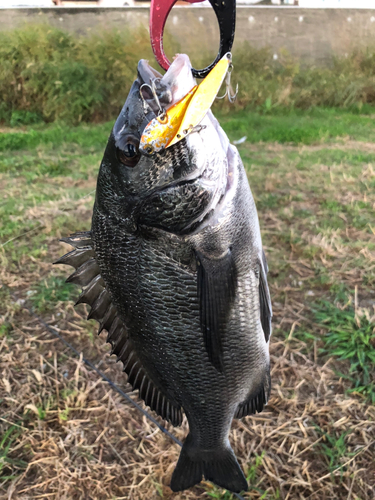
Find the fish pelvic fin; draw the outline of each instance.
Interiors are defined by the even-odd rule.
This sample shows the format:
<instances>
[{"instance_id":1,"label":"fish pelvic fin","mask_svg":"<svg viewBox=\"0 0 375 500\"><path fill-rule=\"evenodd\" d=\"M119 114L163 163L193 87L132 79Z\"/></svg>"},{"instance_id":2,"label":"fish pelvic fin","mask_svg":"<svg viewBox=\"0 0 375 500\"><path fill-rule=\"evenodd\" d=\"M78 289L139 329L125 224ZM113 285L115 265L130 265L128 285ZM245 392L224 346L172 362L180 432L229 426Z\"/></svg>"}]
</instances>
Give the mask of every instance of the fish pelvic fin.
<instances>
[{"instance_id":1,"label":"fish pelvic fin","mask_svg":"<svg viewBox=\"0 0 375 500\"><path fill-rule=\"evenodd\" d=\"M229 444L225 447L212 450L197 449L194 445L190 433L184 444L177 464L172 476L170 488L175 492L183 491L199 483L204 478L219 486L233 492L238 493L248 490L248 485L245 477Z\"/></svg>"}]
</instances>

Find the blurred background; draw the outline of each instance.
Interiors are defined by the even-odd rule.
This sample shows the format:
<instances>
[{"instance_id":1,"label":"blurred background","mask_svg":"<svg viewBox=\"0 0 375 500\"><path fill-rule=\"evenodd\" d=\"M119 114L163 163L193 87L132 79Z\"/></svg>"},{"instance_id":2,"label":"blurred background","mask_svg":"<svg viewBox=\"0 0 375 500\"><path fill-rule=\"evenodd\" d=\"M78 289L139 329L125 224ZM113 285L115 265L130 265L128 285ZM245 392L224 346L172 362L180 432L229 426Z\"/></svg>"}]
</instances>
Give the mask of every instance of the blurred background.
<instances>
[{"instance_id":1,"label":"blurred background","mask_svg":"<svg viewBox=\"0 0 375 500\"><path fill-rule=\"evenodd\" d=\"M234 422L230 439L251 487L245 499L286 500L374 500L375 484L375 7L374 0L295 0L239 1L233 59L232 83L240 85L236 104L218 100L212 108L232 143L239 149L257 205L263 241L270 269L269 280L274 313L271 353L273 387L270 402L262 413ZM107 139L134 79L138 61L145 57L157 68L150 46L148 28L149 2L106 0L98 1L0 0L0 499L114 499L149 500L235 499L232 495L205 482L186 492L173 495L168 485L180 448L118 395L45 327L50 325L128 393L125 376L110 354L93 320L87 321L87 306L72 307L80 292L65 282L70 270L50 264L72 248L58 240L72 232L90 229L97 174ZM165 46L170 59L177 52L188 52L195 67L204 66L216 56L219 40L217 21L208 2L191 6L179 1L167 20ZM180 429L167 428L183 441L187 432L186 421Z\"/></svg>"},{"instance_id":2,"label":"blurred background","mask_svg":"<svg viewBox=\"0 0 375 500\"><path fill-rule=\"evenodd\" d=\"M61 0L1 0L0 6L7 7L50 7L54 5L58 6L77 7L97 6L104 7L118 7L129 6L146 5L150 3L150 0ZM373 8L372 0L359 0L355 2L354 0L239 0L236 5L257 5L296 6L312 8ZM208 0L206 0L199 5L201 6L210 6ZM179 4L183 4L182 0Z\"/></svg>"}]
</instances>

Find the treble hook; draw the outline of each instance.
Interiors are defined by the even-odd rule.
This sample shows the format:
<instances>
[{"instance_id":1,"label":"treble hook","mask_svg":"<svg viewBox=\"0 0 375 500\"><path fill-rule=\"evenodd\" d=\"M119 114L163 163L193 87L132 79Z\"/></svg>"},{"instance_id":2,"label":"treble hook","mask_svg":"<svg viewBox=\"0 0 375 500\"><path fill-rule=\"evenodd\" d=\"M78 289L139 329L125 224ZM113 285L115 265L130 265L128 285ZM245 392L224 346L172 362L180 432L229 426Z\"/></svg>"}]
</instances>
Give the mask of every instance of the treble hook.
<instances>
[{"instance_id":1,"label":"treble hook","mask_svg":"<svg viewBox=\"0 0 375 500\"><path fill-rule=\"evenodd\" d=\"M233 43L235 31L236 13L236 0L209 0L215 12L219 24L220 36L220 43L219 52L215 60L210 65L203 69L197 70L192 68L193 76L197 78L205 78L223 56L231 50ZM171 64L164 52L163 43L163 34L166 20L173 6L178 0L151 0L150 21L150 35L152 48L157 61L163 69L167 71ZM190 3L197 3L204 0L184 0Z\"/></svg>"},{"instance_id":2,"label":"treble hook","mask_svg":"<svg viewBox=\"0 0 375 500\"><path fill-rule=\"evenodd\" d=\"M230 103L234 103L237 97L239 88L238 84L237 82L235 94L233 88L231 84L231 75L234 68L232 64L230 64L225 79L226 90L224 95L219 97L217 95L216 99L220 100L225 98L227 96Z\"/></svg>"},{"instance_id":3,"label":"treble hook","mask_svg":"<svg viewBox=\"0 0 375 500\"><path fill-rule=\"evenodd\" d=\"M156 78L151 80L151 87L150 85L145 83L141 85L140 90L140 95L143 102L144 109L146 114L149 107L149 106L144 97L142 93L142 89L145 87L148 87L152 94L157 106L158 106L158 112L157 119L163 124L166 118L166 111L161 105L157 94L155 81L159 80L161 79Z\"/></svg>"}]
</instances>

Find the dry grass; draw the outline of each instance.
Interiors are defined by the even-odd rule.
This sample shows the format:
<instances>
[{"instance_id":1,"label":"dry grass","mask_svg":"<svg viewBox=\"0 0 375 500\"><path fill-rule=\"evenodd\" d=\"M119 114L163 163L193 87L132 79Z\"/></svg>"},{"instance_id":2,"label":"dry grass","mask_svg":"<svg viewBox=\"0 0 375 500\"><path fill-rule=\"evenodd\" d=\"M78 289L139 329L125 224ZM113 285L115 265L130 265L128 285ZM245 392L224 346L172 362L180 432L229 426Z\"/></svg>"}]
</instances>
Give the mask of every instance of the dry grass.
<instances>
[{"instance_id":1,"label":"dry grass","mask_svg":"<svg viewBox=\"0 0 375 500\"><path fill-rule=\"evenodd\" d=\"M234 422L230 440L249 479L251 490L243 496L252 499L373 500L375 491L375 408L363 394L350 392L352 382L339 374L348 374L349 364L321 352L325 330L314 314L321 297L345 307L343 296L356 298L355 308L374 314L375 252L374 196L375 158L360 155L373 154L372 144L348 142L343 146L337 143L300 146L244 143L240 148L258 204L263 237L269 262L271 291L274 307L274 334L271 348L273 388L271 400L263 413ZM180 494L173 494L168 486L179 452L178 446L128 404L80 360L72 358L71 353L24 309L24 305L31 307L122 388L126 388L126 380L120 368L108 354L103 338L96 338L96 326L85 320L85 305L74 309L72 299L79 292L62 284L66 271L49 264L65 251L57 241L60 236L89 226L97 166L103 145L98 145L97 149L63 148L56 153L61 161L68 157L71 171L51 178L44 174L30 179L26 174L2 173L0 177L4 210L0 279L7 288L0 289L0 499L172 499L220 498L230 500L232 496L206 483ZM38 146L32 154L35 161L48 163L52 150ZM168 428L181 440L187 435L185 422L181 429ZM92 165L84 163L89 152Z\"/></svg>"}]
</instances>

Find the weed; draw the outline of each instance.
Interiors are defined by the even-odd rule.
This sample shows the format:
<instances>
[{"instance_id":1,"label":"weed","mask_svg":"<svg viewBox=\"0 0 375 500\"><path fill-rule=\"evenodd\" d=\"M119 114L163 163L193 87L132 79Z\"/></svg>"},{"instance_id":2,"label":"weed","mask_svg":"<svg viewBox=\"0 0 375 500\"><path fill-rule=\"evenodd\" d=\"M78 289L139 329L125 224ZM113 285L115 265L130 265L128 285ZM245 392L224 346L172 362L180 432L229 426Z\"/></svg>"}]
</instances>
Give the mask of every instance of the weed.
<instances>
[{"instance_id":1,"label":"weed","mask_svg":"<svg viewBox=\"0 0 375 500\"><path fill-rule=\"evenodd\" d=\"M59 418L60 420L65 422L66 421L69 419L69 414L70 412L69 408L65 408L59 412Z\"/></svg>"},{"instance_id":2,"label":"weed","mask_svg":"<svg viewBox=\"0 0 375 500\"><path fill-rule=\"evenodd\" d=\"M207 495L212 498L218 500L235 500L235 498L233 494L232 494L228 491L223 492L220 488L214 487L211 491L207 491Z\"/></svg>"},{"instance_id":3,"label":"weed","mask_svg":"<svg viewBox=\"0 0 375 500\"><path fill-rule=\"evenodd\" d=\"M248 470L247 475L247 481L251 483L253 485L256 481L259 468L261 466L265 452L261 452L263 453L260 455L255 455L255 459L254 461Z\"/></svg>"},{"instance_id":4,"label":"weed","mask_svg":"<svg viewBox=\"0 0 375 500\"><path fill-rule=\"evenodd\" d=\"M19 110L14 110L11 115L10 121L10 125L11 127L15 127L23 125L29 125L42 122L43 120L40 114L34 112Z\"/></svg>"},{"instance_id":5,"label":"weed","mask_svg":"<svg viewBox=\"0 0 375 500\"><path fill-rule=\"evenodd\" d=\"M0 338L4 336L9 336L13 328L11 324L7 322L2 322L4 323L0 324Z\"/></svg>"},{"instance_id":6,"label":"weed","mask_svg":"<svg viewBox=\"0 0 375 500\"><path fill-rule=\"evenodd\" d=\"M9 474L10 471L14 471L15 469L21 471L27 467L27 463L19 459L15 459L10 457L12 444L16 442L20 434L19 428L15 426L10 426L4 433L0 438L0 482L6 482L14 479L18 476L14 474Z\"/></svg>"},{"instance_id":7,"label":"weed","mask_svg":"<svg viewBox=\"0 0 375 500\"><path fill-rule=\"evenodd\" d=\"M348 374L346 376L354 386L352 391L362 394L370 399L374 404L375 400L375 381L374 377L375 369L375 325L368 315L358 316L353 307L341 308L327 301L324 301L319 304L319 309L315 309L315 316L319 323L328 332L322 337L325 345L323 352L340 360L345 360L349 362L350 366Z\"/></svg>"},{"instance_id":8,"label":"weed","mask_svg":"<svg viewBox=\"0 0 375 500\"><path fill-rule=\"evenodd\" d=\"M65 283L65 279L60 277L52 276L40 282L34 289L30 290L29 298L36 311L40 313L50 310L56 307L56 304L60 301L64 302L70 300L75 292L69 284Z\"/></svg>"},{"instance_id":9,"label":"weed","mask_svg":"<svg viewBox=\"0 0 375 500\"><path fill-rule=\"evenodd\" d=\"M342 461L343 457L350 457L356 454L353 452L348 452L346 441L347 441L347 436L351 434L352 430L348 430L338 435L327 433L315 424L314 426L323 439L317 446L321 453L327 461L328 468L331 473L339 469L343 474Z\"/></svg>"}]
</instances>

